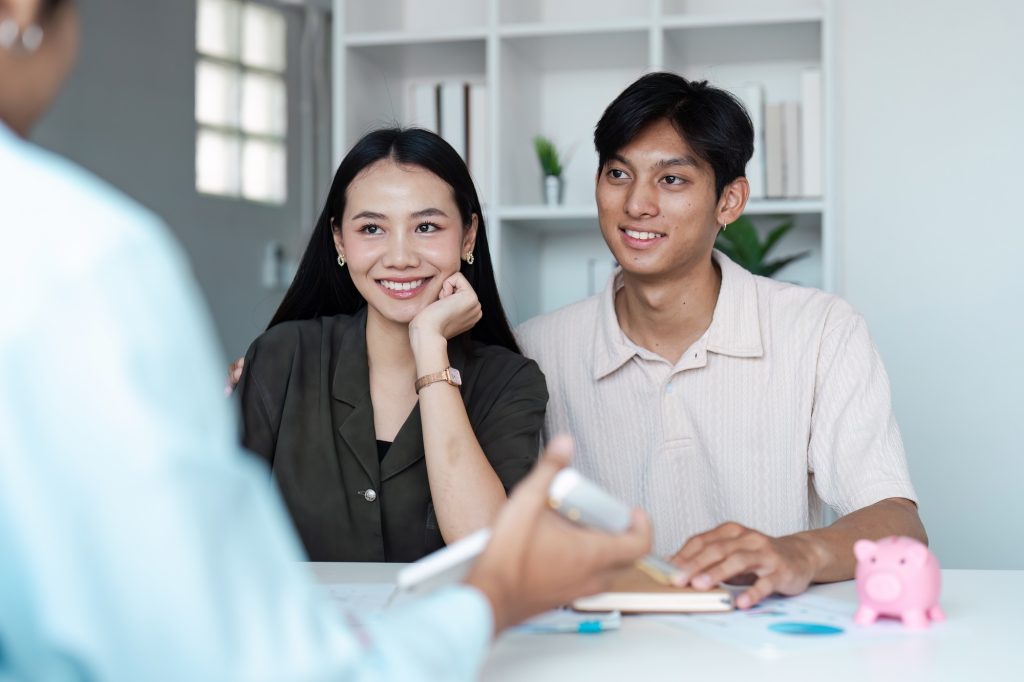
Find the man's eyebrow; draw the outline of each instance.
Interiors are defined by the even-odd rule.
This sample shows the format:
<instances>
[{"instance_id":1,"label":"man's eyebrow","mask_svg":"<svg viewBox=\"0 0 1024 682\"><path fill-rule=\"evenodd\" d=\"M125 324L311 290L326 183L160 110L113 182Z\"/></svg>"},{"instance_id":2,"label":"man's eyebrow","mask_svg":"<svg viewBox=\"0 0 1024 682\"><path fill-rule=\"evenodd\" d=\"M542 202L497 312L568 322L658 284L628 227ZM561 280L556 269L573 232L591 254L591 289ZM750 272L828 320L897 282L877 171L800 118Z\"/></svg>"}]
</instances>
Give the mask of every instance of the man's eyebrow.
<instances>
[{"instance_id":1,"label":"man's eyebrow","mask_svg":"<svg viewBox=\"0 0 1024 682\"><path fill-rule=\"evenodd\" d=\"M693 156L687 155L677 157L673 157L661 160L651 166L656 169L661 169L674 166L687 166L699 168L699 164ZM609 156L609 160L613 160L628 166L634 165L621 154L616 153Z\"/></svg>"},{"instance_id":2,"label":"man's eyebrow","mask_svg":"<svg viewBox=\"0 0 1024 682\"><path fill-rule=\"evenodd\" d=\"M379 220L386 220L386 216L382 214L366 210L368 211L363 211L353 216L352 220L364 219Z\"/></svg>"},{"instance_id":3,"label":"man's eyebrow","mask_svg":"<svg viewBox=\"0 0 1024 682\"><path fill-rule=\"evenodd\" d=\"M447 218L448 216L444 211L438 208L430 207L410 214L410 217L416 218L435 217L443 217Z\"/></svg>"},{"instance_id":4,"label":"man's eyebrow","mask_svg":"<svg viewBox=\"0 0 1024 682\"><path fill-rule=\"evenodd\" d=\"M694 157L688 155L680 157L675 157L659 161L653 166L656 168L664 168L674 166L690 166L695 168L699 168L699 165Z\"/></svg>"}]
</instances>

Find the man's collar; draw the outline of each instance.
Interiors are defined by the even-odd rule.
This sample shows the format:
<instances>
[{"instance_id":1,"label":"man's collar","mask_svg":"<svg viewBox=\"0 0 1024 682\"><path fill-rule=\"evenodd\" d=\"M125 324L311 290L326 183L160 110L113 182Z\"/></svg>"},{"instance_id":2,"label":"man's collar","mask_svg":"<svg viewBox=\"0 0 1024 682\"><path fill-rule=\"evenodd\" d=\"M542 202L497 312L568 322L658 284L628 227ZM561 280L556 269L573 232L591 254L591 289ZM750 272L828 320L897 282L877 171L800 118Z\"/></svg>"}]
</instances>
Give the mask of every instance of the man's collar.
<instances>
[{"instance_id":1,"label":"man's collar","mask_svg":"<svg viewBox=\"0 0 1024 682\"><path fill-rule=\"evenodd\" d=\"M727 256L716 250L712 256L722 272L722 282L712 321L708 331L708 351L736 357L762 357L763 353L756 280L750 272L730 260Z\"/></svg>"},{"instance_id":2,"label":"man's collar","mask_svg":"<svg viewBox=\"0 0 1024 682\"><path fill-rule=\"evenodd\" d=\"M632 358L636 353L636 348L628 339L618 323L614 302L616 292L624 286L621 267L614 271L600 297L598 309L599 327L595 340L594 369L593 379L598 380L612 373Z\"/></svg>"},{"instance_id":3,"label":"man's collar","mask_svg":"<svg viewBox=\"0 0 1024 682\"><path fill-rule=\"evenodd\" d=\"M716 249L711 255L721 270L722 282L712 321L707 333L707 351L738 357L759 357L763 355L758 307L756 280L749 272L736 264ZM619 324L614 305L615 294L623 285L621 268L615 271L601 295L598 308L599 327L595 342L593 378L599 380L615 371L637 354L637 348L626 336Z\"/></svg>"}]
</instances>

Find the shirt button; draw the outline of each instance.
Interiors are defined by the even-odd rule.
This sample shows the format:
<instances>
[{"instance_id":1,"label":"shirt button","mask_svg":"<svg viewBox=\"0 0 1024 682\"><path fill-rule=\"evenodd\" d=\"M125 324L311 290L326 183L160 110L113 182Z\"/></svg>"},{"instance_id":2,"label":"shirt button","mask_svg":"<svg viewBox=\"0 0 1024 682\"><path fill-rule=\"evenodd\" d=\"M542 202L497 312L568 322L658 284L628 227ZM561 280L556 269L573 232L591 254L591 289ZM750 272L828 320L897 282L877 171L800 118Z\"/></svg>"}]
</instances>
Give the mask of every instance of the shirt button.
<instances>
[{"instance_id":1,"label":"shirt button","mask_svg":"<svg viewBox=\"0 0 1024 682\"><path fill-rule=\"evenodd\" d=\"M667 394L672 394L674 389L672 385L670 383L665 389Z\"/></svg>"},{"instance_id":2,"label":"shirt button","mask_svg":"<svg viewBox=\"0 0 1024 682\"><path fill-rule=\"evenodd\" d=\"M358 494L362 495L367 502L373 502L377 496L376 492L372 489L365 490L357 491L357 495Z\"/></svg>"}]
</instances>

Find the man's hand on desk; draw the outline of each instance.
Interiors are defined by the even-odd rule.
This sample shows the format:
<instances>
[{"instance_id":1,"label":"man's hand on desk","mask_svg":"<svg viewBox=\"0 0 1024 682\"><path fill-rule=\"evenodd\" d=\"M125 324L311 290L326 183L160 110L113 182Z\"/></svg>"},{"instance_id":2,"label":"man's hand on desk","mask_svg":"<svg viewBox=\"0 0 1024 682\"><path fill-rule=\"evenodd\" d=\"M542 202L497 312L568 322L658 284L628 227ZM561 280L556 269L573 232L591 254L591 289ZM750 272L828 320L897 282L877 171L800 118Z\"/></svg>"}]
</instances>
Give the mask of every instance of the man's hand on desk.
<instances>
[{"instance_id":1,"label":"man's hand on desk","mask_svg":"<svg viewBox=\"0 0 1024 682\"><path fill-rule=\"evenodd\" d=\"M710 531L690 538L670 560L685 573L688 583L698 589L709 589L724 581L752 582L752 586L737 598L739 608L749 608L774 592L792 596L803 592L813 582L832 582L853 578L856 562L852 549L855 541L864 538L876 540L891 535L909 536L927 544L927 537L914 502L903 498L887 498L843 516L830 526L777 538L769 536L736 523L726 523Z\"/></svg>"},{"instance_id":2,"label":"man's hand on desk","mask_svg":"<svg viewBox=\"0 0 1024 682\"><path fill-rule=\"evenodd\" d=\"M548 489L556 474L570 462L573 446L569 437L561 436L553 439L533 470L514 490L492 527L492 536L487 548L470 571L465 583L480 590L491 603L497 632L532 615L570 602L578 597L599 592L607 588L614 573L630 565L651 550L651 531L647 516L641 510L634 510L632 526L625 534L615 535L589 530L566 520L548 508Z\"/></svg>"},{"instance_id":3,"label":"man's hand on desk","mask_svg":"<svg viewBox=\"0 0 1024 682\"><path fill-rule=\"evenodd\" d=\"M724 581L736 579L740 582L753 582L752 586L737 598L739 608L749 608L774 592L793 596L805 591L826 561L822 548L813 540L801 534L774 538L731 521L705 533L691 537L670 560L685 574L690 585L698 589L709 589Z\"/></svg>"}]
</instances>

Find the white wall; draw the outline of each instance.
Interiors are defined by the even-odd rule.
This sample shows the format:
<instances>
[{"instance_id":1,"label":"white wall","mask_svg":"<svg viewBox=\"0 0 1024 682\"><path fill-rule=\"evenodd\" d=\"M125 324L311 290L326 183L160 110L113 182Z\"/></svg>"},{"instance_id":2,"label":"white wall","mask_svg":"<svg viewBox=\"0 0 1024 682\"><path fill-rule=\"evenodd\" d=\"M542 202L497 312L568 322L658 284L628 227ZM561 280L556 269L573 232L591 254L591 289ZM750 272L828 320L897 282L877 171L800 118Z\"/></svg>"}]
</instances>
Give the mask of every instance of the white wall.
<instances>
[{"instance_id":1,"label":"white wall","mask_svg":"<svg viewBox=\"0 0 1024 682\"><path fill-rule=\"evenodd\" d=\"M896 413L902 428L926 526L941 562L948 567L1024 568L1024 229L1019 199L1024 188L1024 80L1019 73L1024 61L1024 4L1009 0L910 2L861 0L837 3L837 99L840 135L836 149L839 174L840 289L866 317L891 375Z\"/></svg>"},{"instance_id":2,"label":"white wall","mask_svg":"<svg viewBox=\"0 0 1024 682\"><path fill-rule=\"evenodd\" d=\"M197 194L194 188L194 142L195 0L91 0L77 4L81 18L82 45L78 65L53 109L33 133L33 139L97 173L161 216L188 250L197 278L209 302L226 354L234 357L244 352L253 338L264 328L280 299L280 293L263 290L260 280L264 244L271 239L284 240L293 251L302 240L295 181L290 184L288 205L275 207ZM289 174L297 179L297 134L289 140ZM290 96L289 123L297 119L296 98ZM297 68L294 50L289 52L290 70ZM74 229L73 216L68 216L69 231ZM319 202L326 192L315 192Z\"/></svg>"}]
</instances>

